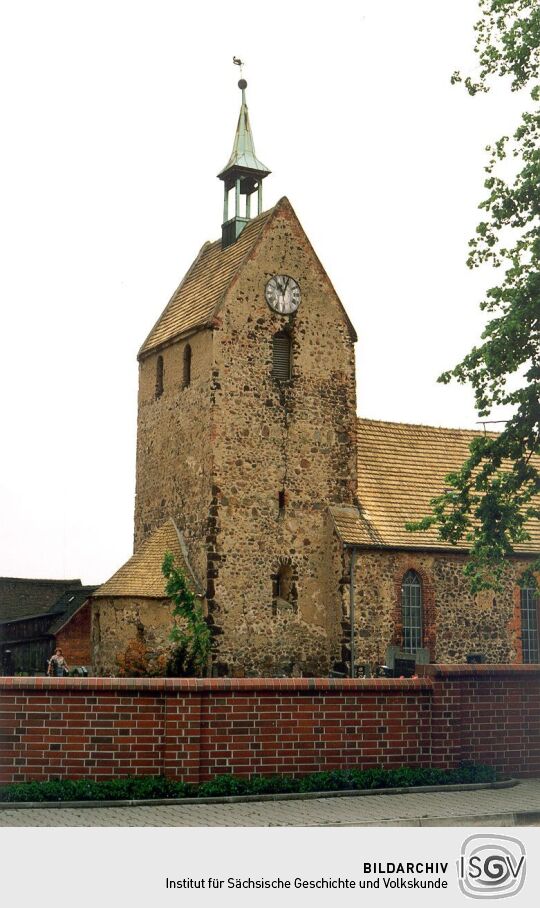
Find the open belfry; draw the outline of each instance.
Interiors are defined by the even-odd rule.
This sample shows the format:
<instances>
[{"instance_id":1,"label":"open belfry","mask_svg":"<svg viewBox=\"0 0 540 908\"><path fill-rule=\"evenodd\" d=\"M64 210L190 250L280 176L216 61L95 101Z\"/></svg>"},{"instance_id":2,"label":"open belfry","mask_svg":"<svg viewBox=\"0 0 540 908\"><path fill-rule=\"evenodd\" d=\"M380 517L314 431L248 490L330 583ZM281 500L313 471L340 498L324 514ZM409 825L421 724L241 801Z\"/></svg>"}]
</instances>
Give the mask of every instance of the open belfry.
<instances>
[{"instance_id":1,"label":"open belfry","mask_svg":"<svg viewBox=\"0 0 540 908\"><path fill-rule=\"evenodd\" d=\"M443 546L434 532L407 534L404 524L428 514L430 500L442 490L445 476L463 462L474 432L358 419L356 411L354 328L287 197L264 211L262 185L271 172L256 155L247 106L245 80L240 79L241 107L231 157L219 175L224 187L224 214L220 239L205 243L140 349L134 556L91 596L93 667L98 674L117 674L118 659L134 639L156 652L167 650L173 618L160 565L169 550L201 602L212 633L211 674L237 676L310 676L334 674L368 673L395 656L413 654L421 662L463 662L472 657L491 662L538 662L538 598L533 590L518 587L519 577L540 547L540 527L531 526L531 541L515 554L504 593L472 595L463 572L467 551Z\"/></svg>"}]
</instances>

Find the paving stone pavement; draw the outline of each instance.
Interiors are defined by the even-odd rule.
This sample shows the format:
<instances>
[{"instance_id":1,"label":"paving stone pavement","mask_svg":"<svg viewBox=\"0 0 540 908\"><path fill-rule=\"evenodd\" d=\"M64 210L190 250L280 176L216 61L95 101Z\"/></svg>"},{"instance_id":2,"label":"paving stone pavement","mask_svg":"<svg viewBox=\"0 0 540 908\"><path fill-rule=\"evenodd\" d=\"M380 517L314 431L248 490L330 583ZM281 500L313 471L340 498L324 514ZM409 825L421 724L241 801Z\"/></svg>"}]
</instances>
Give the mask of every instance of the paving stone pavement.
<instances>
[{"instance_id":1,"label":"paving stone pavement","mask_svg":"<svg viewBox=\"0 0 540 908\"><path fill-rule=\"evenodd\" d=\"M514 825L514 814L523 811L538 811L539 816L531 818L531 825L537 825L540 817L540 779L522 781L517 787L505 789L456 792L443 792L301 800L256 802L231 804L167 805L131 807L8 809L0 809L0 827L33 826L93 827L98 826L167 827L204 826L332 826L427 825Z\"/></svg>"}]
</instances>

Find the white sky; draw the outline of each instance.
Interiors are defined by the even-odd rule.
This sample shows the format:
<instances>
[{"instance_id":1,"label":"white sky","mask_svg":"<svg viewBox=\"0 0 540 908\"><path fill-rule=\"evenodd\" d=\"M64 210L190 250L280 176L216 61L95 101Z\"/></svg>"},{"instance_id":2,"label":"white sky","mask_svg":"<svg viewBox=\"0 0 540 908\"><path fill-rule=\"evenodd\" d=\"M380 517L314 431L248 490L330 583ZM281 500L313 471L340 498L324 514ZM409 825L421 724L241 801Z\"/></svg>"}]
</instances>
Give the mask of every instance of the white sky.
<instances>
[{"instance_id":1,"label":"white sky","mask_svg":"<svg viewBox=\"0 0 540 908\"><path fill-rule=\"evenodd\" d=\"M131 555L135 465L137 350L203 242L220 236L223 185L214 177L229 157L240 101L233 53L247 60L248 100L258 156L274 171L265 183L265 208L288 195L357 329L358 406L360 415L391 420L475 427L470 391L436 384L436 375L459 360L479 337L483 320L477 307L490 276L465 268L467 241L477 221L483 181L484 145L513 127L523 102L505 92L473 99L449 81L453 69L476 65L472 52L477 0L365 0L324 2L184 2L118 0L4 0L0 8L0 201L0 337L3 345L0 360L0 575L81 578L88 583L104 581Z\"/></svg>"}]
</instances>

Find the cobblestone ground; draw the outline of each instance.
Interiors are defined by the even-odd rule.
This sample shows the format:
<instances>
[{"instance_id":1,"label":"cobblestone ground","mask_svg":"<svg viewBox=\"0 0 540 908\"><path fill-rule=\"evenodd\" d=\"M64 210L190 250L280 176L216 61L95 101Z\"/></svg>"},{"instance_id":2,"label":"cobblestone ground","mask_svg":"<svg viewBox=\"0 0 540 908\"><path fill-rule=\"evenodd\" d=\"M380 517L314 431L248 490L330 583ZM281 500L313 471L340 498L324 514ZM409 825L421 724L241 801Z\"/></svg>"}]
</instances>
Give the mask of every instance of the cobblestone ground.
<instances>
[{"instance_id":1,"label":"cobblestone ground","mask_svg":"<svg viewBox=\"0 0 540 908\"><path fill-rule=\"evenodd\" d=\"M410 826L469 825L502 826L515 825L515 813L526 811L540 811L540 779L522 781L517 787L507 789L457 792L438 792L422 794L385 795L231 804L176 805L135 807L79 808L0 809L0 826L93 826L175 827L204 826L360 826L401 825ZM530 822L520 819L521 825L538 825L539 817L532 816Z\"/></svg>"}]
</instances>

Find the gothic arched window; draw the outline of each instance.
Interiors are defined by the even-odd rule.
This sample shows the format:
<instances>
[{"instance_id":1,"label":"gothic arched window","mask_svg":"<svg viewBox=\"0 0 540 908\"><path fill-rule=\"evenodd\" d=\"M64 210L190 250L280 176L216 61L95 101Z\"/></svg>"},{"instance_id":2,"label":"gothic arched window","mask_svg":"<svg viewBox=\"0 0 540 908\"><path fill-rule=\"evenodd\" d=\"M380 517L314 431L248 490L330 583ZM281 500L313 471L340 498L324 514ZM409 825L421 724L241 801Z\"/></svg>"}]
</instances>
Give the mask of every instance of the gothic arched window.
<instances>
[{"instance_id":1,"label":"gothic arched window","mask_svg":"<svg viewBox=\"0 0 540 908\"><path fill-rule=\"evenodd\" d=\"M540 601L537 591L532 588L522 587L520 592L521 630L523 663L539 663L539 633L538 614Z\"/></svg>"},{"instance_id":2,"label":"gothic arched window","mask_svg":"<svg viewBox=\"0 0 540 908\"><path fill-rule=\"evenodd\" d=\"M155 395L156 399L160 397L163 393L164 387L164 368L163 357L159 355L156 362L156 374Z\"/></svg>"},{"instance_id":3,"label":"gothic arched window","mask_svg":"<svg viewBox=\"0 0 540 908\"><path fill-rule=\"evenodd\" d=\"M190 344L187 344L184 349L183 366L183 387L185 388L189 386L191 382L191 374L192 354L192 350Z\"/></svg>"},{"instance_id":4,"label":"gothic arched window","mask_svg":"<svg viewBox=\"0 0 540 908\"><path fill-rule=\"evenodd\" d=\"M273 336L272 361L272 374L274 378L280 381L285 381L291 379L291 347L292 347L290 335L284 331L280 331Z\"/></svg>"},{"instance_id":5,"label":"gothic arched window","mask_svg":"<svg viewBox=\"0 0 540 908\"><path fill-rule=\"evenodd\" d=\"M403 650L411 653L422 647L422 587L419 575L414 570L409 570L404 576L401 589L401 610L402 618Z\"/></svg>"}]
</instances>

